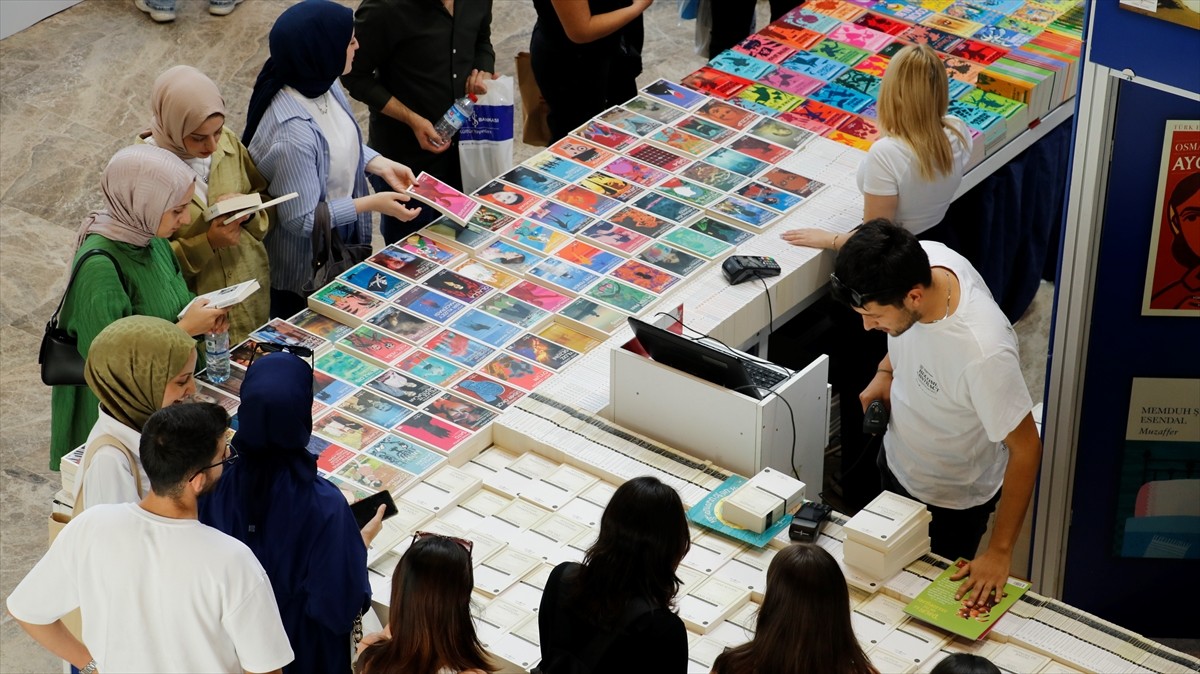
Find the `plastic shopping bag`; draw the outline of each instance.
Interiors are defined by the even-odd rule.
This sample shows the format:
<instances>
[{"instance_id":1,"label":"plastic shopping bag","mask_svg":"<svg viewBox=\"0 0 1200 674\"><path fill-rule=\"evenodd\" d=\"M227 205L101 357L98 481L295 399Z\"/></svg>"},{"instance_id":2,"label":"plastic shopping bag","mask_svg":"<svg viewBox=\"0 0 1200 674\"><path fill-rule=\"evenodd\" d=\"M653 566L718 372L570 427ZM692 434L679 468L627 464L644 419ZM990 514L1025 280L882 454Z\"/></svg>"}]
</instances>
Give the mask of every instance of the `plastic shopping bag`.
<instances>
[{"instance_id":1,"label":"plastic shopping bag","mask_svg":"<svg viewBox=\"0 0 1200 674\"><path fill-rule=\"evenodd\" d=\"M459 151L464 192L471 193L511 167L513 162L514 114L514 89L512 76L502 76L494 80L487 80L487 93L477 98L473 119L460 129Z\"/></svg>"}]
</instances>

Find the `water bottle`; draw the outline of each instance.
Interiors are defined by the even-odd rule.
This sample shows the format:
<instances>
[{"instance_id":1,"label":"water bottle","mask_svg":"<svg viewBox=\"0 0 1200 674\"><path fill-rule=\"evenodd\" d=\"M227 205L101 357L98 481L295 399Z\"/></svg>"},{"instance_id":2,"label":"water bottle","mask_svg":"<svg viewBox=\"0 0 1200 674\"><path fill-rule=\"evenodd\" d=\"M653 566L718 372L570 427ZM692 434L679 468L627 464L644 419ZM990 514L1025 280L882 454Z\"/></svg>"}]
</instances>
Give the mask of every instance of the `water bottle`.
<instances>
[{"instance_id":1,"label":"water bottle","mask_svg":"<svg viewBox=\"0 0 1200 674\"><path fill-rule=\"evenodd\" d=\"M444 142L449 142L458 130L472 118L477 97L473 94L469 94L455 101L435 126L435 130Z\"/></svg>"},{"instance_id":2,"label":"water bottle","mask_svg":"<svg viewBox=\"0 0 1200 674\"><path fill-rule=\"evenodd\" d=\"M206 374L208 381L214 384L219 384L228 380L230 376L230 362L229 335L227 329L219 332L208 332L205 336L206 360Z\"/></svg>"}]
</instances>

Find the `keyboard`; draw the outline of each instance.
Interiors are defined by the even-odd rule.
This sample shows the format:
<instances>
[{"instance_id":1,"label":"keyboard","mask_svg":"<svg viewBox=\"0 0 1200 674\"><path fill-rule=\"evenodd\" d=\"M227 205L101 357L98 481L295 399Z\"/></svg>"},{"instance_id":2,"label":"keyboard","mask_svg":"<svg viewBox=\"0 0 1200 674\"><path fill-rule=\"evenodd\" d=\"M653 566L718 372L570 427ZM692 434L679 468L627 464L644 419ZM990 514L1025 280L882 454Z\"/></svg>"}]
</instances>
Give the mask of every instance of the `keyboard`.
<instances>
[{"instance_id":1,"label":"keyboard","mask_svg":"<svg viewBox=\"0 0 1200 674\"><path fill-rule=\"evenodd\" d=\"M781 368L765 366L755 361L744 359L742 361L748 376L753 384L768 389L770 389L789 377Z\"/></svg>"}]
</instances>

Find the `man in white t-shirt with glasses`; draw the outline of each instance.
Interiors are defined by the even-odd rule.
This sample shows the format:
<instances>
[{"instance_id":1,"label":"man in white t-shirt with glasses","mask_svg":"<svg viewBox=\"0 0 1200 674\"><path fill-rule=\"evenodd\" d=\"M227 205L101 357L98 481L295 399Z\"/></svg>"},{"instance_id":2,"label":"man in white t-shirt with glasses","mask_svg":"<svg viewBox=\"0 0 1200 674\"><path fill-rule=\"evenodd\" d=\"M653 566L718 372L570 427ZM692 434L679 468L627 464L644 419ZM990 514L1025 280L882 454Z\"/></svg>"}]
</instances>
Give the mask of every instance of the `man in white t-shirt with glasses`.
<instances>
[{"instance_id":1,"label":"man in white t-shirt with glasses","mask_svg":"<svg viewBox=\"0 0 1200 674\"><path fill-rule=\"evenodd\" d=\"M225 465L237 458L225 438L229 419L224 409L210 402L172 405L153 414L142 430L139 453L152 490L141 502L90 507L66 526L45 554L7 599L8 611L39 644L87 674L95 672L277 672L294 658L267 575L250 550L243 543L197 521L197 498L215 487ZM82 643L70 633L60 618L78 607L82 613L83 633Z\"/></svg>"},{"instance_id":2,"label":"man in white t-shirt with glasses","mask_svg":"<svg viewBox=\"0 0 1200 674\"><path fill-rule=\"evenodd\" d=\"M831 280L832 295L862 316L864 329L888 333L888 354L879 364L877 374L859 397L863 406L881 399L891 412L878 461L883 489L925 502L933 516L930 531L933 552L953 560L960 557L971 561L955 578L970 575L959 591L974 604L1003 589L1009 573L1012 554L1031 497L1041 458L1041 443L1031 414L1032 402L1021 372L1016 335L977 271L960 255L937 242L919 242L910 231L879 218L857 228L839 250ZM996 513L995 527L985 552L975 555L993 509Z\"/></svg>"}]
</instances>

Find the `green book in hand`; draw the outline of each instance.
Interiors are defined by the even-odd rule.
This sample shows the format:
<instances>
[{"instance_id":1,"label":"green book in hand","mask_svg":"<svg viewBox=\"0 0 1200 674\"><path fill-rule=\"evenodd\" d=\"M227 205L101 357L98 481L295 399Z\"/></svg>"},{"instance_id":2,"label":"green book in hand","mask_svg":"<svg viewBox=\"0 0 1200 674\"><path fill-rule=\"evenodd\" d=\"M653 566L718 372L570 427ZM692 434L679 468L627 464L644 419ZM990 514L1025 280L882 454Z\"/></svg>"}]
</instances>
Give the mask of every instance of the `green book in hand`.
<instances>
[{"instance_id":1,"label":"green book in hand","mask_svg":"<svg viewBox=\"0 0 1200 674\"><path fill-rule=\"evenodd\" d=\"M982 638L994 625L1030 587L1030 583L1009 577L1001 597L994 603L971 607L965 605L966 598L956 599L956 594L966 577L956 581L949 580L968 562L960 558L942 573L905 608L906 613L920 620L958 635L974 640Z\"/></svg>"}]
</instances>

